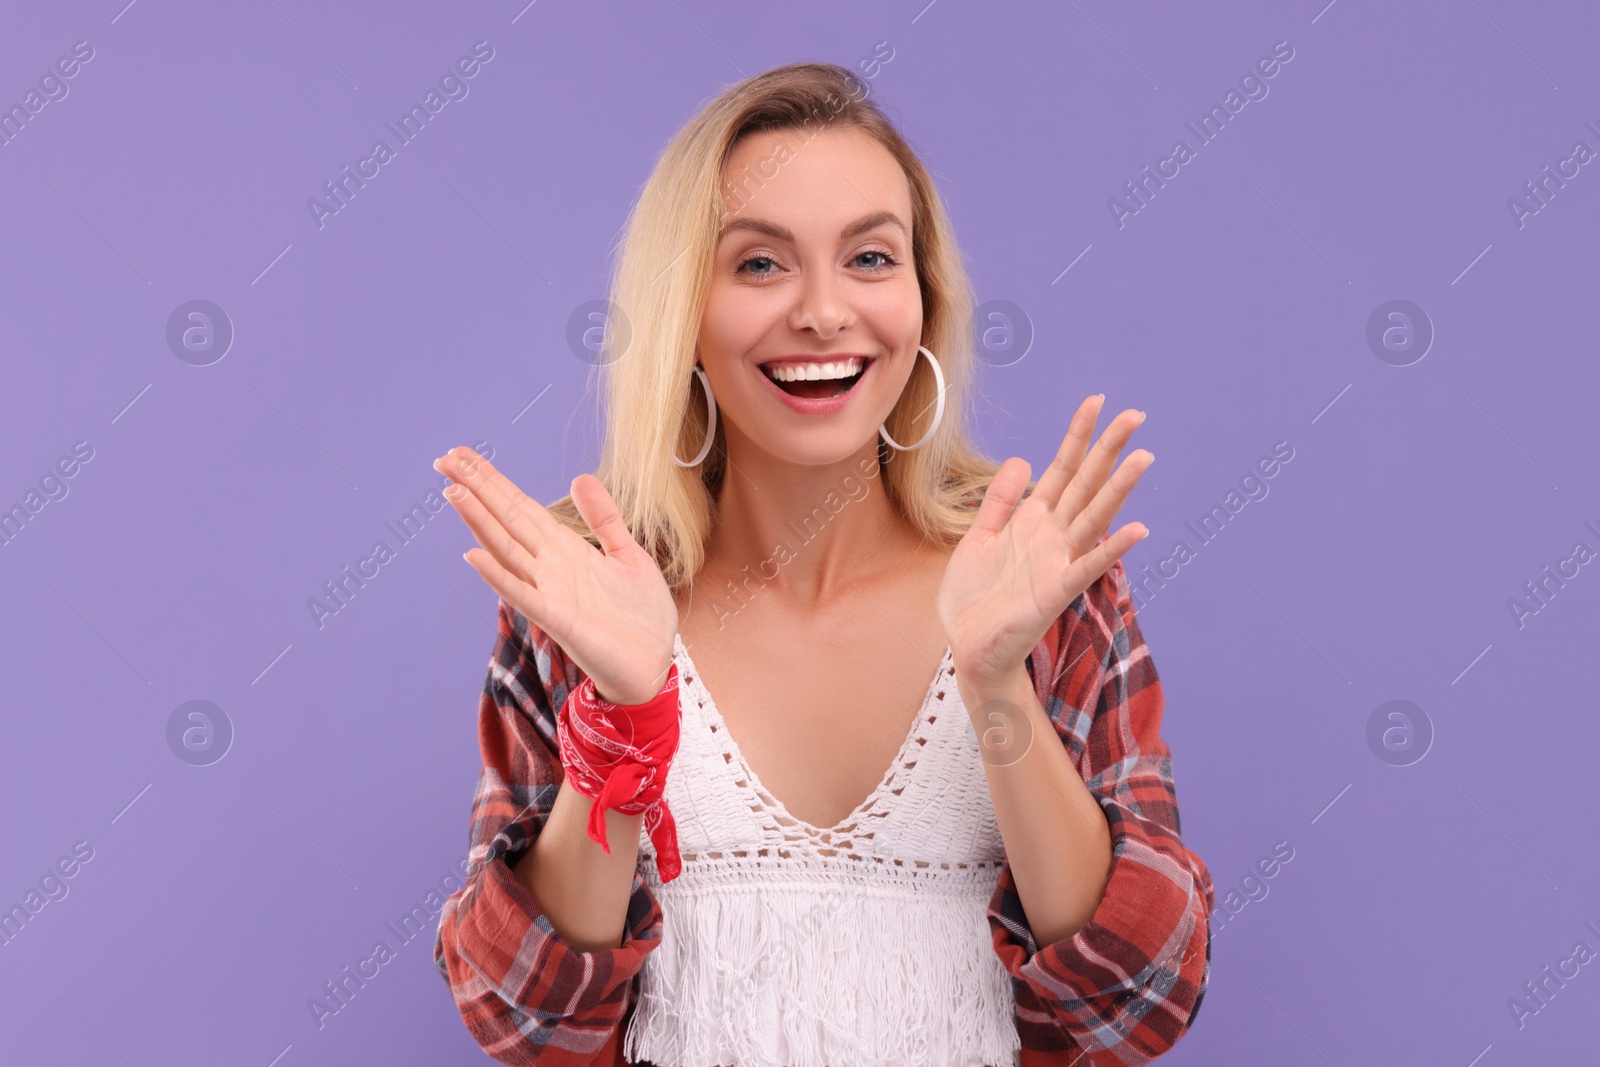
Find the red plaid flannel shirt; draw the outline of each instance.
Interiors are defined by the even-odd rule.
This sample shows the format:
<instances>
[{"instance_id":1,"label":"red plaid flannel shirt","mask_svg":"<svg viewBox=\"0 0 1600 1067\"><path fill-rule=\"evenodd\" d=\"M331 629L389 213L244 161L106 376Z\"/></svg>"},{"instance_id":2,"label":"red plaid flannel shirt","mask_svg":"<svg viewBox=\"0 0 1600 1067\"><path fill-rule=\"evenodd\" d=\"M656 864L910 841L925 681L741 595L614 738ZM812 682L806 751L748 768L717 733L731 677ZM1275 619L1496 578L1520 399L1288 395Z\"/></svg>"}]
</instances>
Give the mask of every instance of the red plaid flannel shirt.
<instances>
[{"instance_id":1,"label":"red plaid flannel shirt","mask_svg":"<svg viewBox=\"0 0 1600 1067\"><path fill-rule=\"evenodd\" d=\"M987 909L995 951L1012 978L1022 1066L1125 1067L1143 1064L1169 1050L1193 1022L1209 982L1213 885L1207 866L1183 843L1169 751L1160 736L1162 688L1136 619L1123 564L1120 560L1066 610L1027 658L1037 696L1106 816L1114 852L1103 898L1089 922L1069 938L1041 946L1032 938L1008 863ZM547 821L563 778L556 738L556 712L584 676L549 636L501 601L499 631L480 702L479 733L484 763L473 804L470 831L471 874L442 910L433 955L470 1032L490 1057L509 1065L622 1067L621 1039L636 1002L636 976L662 934L663 911L636 871L620 948L578 952L564 942L512 869Z\"/></svg>"}]
</instances>

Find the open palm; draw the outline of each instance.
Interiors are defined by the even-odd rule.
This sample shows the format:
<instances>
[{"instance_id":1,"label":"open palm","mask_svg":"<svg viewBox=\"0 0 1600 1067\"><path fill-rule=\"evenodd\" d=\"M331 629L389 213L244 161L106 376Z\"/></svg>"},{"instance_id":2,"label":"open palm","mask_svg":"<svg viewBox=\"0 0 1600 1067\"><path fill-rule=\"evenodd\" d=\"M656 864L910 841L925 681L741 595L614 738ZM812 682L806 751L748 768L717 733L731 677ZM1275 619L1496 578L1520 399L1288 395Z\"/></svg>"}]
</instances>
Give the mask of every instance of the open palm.
<instances>
[{"instance_id":1,"label":"open palm","mask_svg":"<svg viewBox=\"0 0 1600 1067\"><path fill-rule=\"evenodd\" d=\"M611 496L596 477L584 473L572 482L572 495L579 512L602 545L600 550L562 523L475 452L465 447L451 450L435 466L456 482L445 492L482 547L468 551L466 559L504 600L551 636L574 663L593 679L601 698L619 704L640 704L655 696L668 675L679 621L677 607L657 563L630 535Z\"/></svg>"},{"instance_id":2,"label":"open palm","mask_svg":"<svg viewBox=\"0 0 1600 1067\"><path fill-rule=\"evenodd\" d=\"M948 564L937 596L937 609L959 672L973 681L999 680L1022 665L1025 657L1065 609L1149 531L1140 523L1128 523L1109 536L1102 536L1153 457L1148 451L1135 452L1111 475L1112 467L1143 416L1132 408L1119 414L1085 458L1103 397L1090 397L1079 407L1052 463L1027 497L1022 497L1031 469L1019 456L1006 460L993 477L971 528L958 544Z\"/></svg>"}]
</instances>

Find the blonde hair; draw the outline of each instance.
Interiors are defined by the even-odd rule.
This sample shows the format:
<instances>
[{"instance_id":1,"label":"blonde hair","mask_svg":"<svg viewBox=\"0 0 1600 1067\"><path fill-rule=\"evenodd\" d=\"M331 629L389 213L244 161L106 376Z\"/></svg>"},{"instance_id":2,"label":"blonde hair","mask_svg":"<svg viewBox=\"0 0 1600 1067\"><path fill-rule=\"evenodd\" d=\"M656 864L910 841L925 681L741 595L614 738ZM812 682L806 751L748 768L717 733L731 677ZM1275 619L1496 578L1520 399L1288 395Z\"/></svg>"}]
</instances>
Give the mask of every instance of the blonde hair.
<instances>
[{"instance_id":1,"label":"blonde hair","mask_svg":"<svg viewBox=\"0 0 1600 1067\"><path fill-rule=\"evenodd\" d=\"M922 341L939 360L946 384L946 411L938 429L923 448L896 454L879 440L880 475L886 492L910 525L934 543L954 544L971 525L976 501L998 466L972 449L965 428L974 368L972 291L944 208L930 174L893 125L866 96L866 85L846 68L822 63L800 63L775 68L739 82L710 101L666 145L628 218L611 282L611 303L624 317L624 326L608 321L598 363L603 395L604 434L596 476L612 495L633 538L653 553L674 593L685 587L699 570L727 460L721 419L710 452L697 468L680 468L671 458L695 456L705 439L707 406L692 368L724 211L723 167L741 138L756 131L797 132L807 139L826 129L857 129L874 138L899 162L911 186L913 257L923 304ZM918 356L901 398L885 422L895 441L914 442L925 432L935 399L935 381L925 358ZM568 495L548 506L559 521L597 544ZM760 186L761 178L747 171L727 182L730 200Z\"/></svg>"}]
</instances>

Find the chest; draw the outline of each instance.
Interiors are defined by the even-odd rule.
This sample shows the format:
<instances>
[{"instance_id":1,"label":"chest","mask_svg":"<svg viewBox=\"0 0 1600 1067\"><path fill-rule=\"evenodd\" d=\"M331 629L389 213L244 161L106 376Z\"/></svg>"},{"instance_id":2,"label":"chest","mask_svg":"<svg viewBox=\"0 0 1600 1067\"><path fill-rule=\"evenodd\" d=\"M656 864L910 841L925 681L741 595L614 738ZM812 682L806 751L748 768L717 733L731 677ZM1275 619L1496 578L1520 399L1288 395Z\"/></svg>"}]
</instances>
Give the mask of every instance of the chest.
<instances>
[{"instance_id":1,"label":"chest","mask_svg":"<svg viewBox=\"0 0 1600 1067\"><path fill-rule=\"evenodd\" d=\"M665 887L671 893L695 893L696 887L740 877L756 884L770 878L786 884L797 878L815 888L843 883L914 894L930 887L927 876L961 892L992 893L1004 853L975 730L956 684L953 660L947 649L915 705L908 725L872 778L843 810L814 818L773 785L769 772L786 781L790 757L780 752L768 769L754 767L680 636L673 651L680 678L681 737L663 793L674 818L683 875ZM641 863L653 870L656 857L650 835L641 827ZM653 887L661 885L658 874L646 874ZM834 739L841 749L850 743L845 737Z\"/></svg>"},{"instance_id":2,"label":"chest","mask_svg":"<svg viewBox=\"0 0 1600 1067\"><path fill-rule=\"evenodd\" d=\"M947 645L932 611L906 612L891 622L868 608L835 618L785 624L771 612L759 622L739 616L718 625L686 625L681 635L708 692L715 695L716 709L750 768L795 817L817 826L833 826L859 805L882 779L934 688Z\"/></svg>"},{"instance_id":3,"label":"chest","mask_svg":"<svg viewBox=\"0 0 1600 1067\"><path fill-rule=\"evenodd\" d=\"M961 701L949 652L940 661L900 747L875 788L838 822L822 827L794 817L746 763L681 639L673 652L680 676L681 738L665 787L682 864L680 875L663 883L652 839L641 829L639 870L664 911L661 942L645 959L624 1052L633 1062L791 1067L904 1063L961 1065L1014 1063L1019 1044L1011 980L995 951L988 913L1006 860L971 719Z\"/></svg>"}]
</instances>

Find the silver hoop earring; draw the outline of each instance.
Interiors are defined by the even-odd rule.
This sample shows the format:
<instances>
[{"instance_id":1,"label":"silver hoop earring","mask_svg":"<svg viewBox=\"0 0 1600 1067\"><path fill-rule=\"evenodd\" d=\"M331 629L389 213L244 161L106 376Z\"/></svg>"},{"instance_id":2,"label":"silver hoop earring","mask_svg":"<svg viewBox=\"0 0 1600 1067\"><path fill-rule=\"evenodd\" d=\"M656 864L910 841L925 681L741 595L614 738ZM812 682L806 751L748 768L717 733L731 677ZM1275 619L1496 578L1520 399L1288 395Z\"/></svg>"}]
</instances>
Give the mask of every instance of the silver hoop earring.
<instances>
[{"instance_id":1,"label":"silver hoop earring","mask_svg":"<svg viewBox=\"0 0 1600 1067\"><path fill-rule=\"evenodd\" d=\"M708 430L703 444L694 459L686 462L678 458L674 452L672 456L674 463L681 467L688 468L698 466L706 457L714 440L717 420L717 409L715 399L708 378L698 366L691 369L704 389L708 408Z\"/></svg>"},{"instance_id":2,"label":"silver hoop earring","mask_svg":"<svg viewBox=\"0 0 1600 1067\"><path fill-rule=\"evenodd\" d=\"M945 404L945 383L939 363L930 350L919 344L918 353L927 356L935 375L937 391L935 405L935 412L932 423L920 439L913 445L901 445L894 441L887 431L884 425L880 425L879 433L883 440L893 448L902 451L916 450L924 446L931 438L941 422Z\"/></svg>"}]
</instances>

